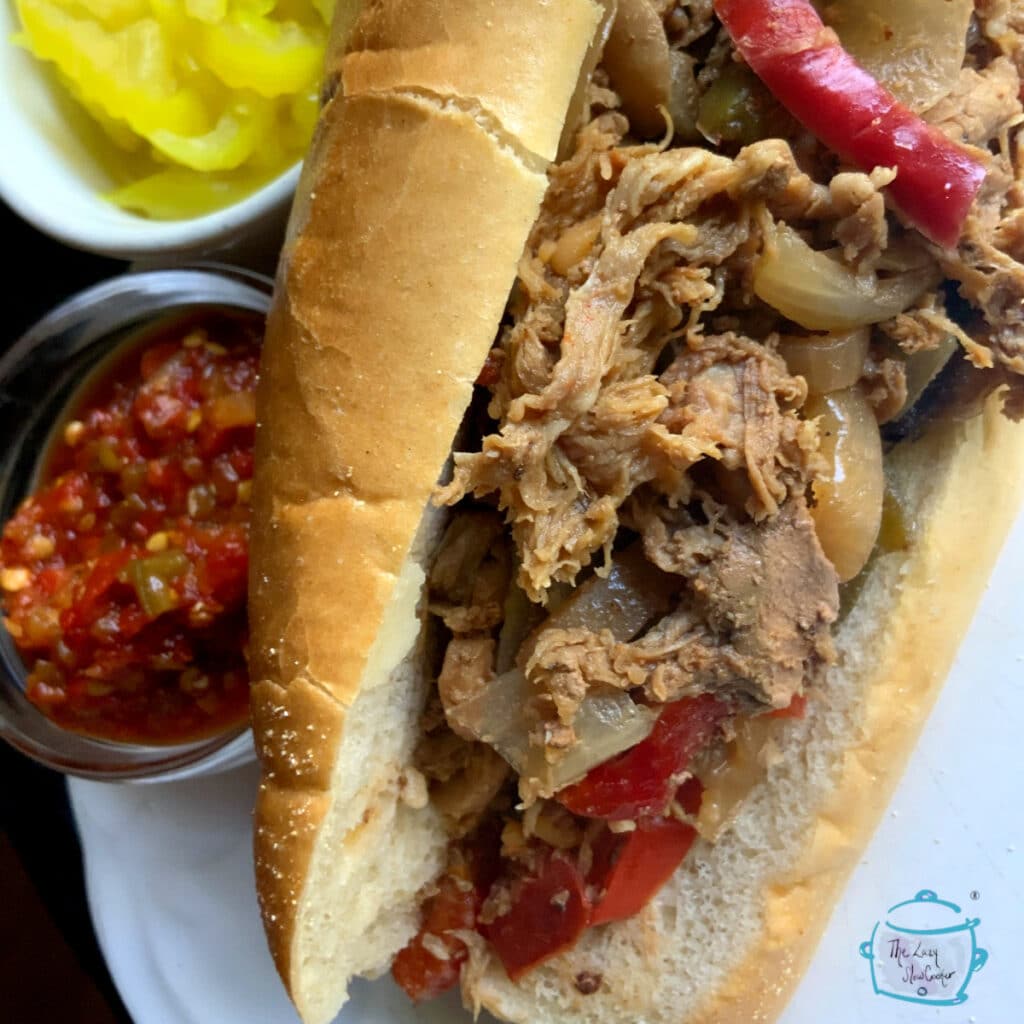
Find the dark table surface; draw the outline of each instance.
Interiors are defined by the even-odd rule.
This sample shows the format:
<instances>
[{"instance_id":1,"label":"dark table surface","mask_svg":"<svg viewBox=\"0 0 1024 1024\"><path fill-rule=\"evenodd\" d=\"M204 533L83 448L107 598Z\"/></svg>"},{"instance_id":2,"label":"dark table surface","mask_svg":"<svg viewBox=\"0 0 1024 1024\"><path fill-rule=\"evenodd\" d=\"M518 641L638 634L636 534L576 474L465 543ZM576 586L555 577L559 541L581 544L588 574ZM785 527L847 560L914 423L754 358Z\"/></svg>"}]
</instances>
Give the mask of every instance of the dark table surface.
<instances>
[{"instance_id":1,"label":"dark table surface","mask_svg":"<svg viewBox=\"0 0 1024 1024\"><path fill-rule=\"evenodd\" d=\"M96 942L85 901L80 850L69 808L63 777L28 760L0 741L0 930L0 1021L16 1024L131 1024L113 985ZM25 329L59 301L91 283L124 270L124 264L76 252L36 232L0 202L0 237L4 238L11 268L5 290L5 312L0 351L13 343Z\"/></svg>"}]
</instances>

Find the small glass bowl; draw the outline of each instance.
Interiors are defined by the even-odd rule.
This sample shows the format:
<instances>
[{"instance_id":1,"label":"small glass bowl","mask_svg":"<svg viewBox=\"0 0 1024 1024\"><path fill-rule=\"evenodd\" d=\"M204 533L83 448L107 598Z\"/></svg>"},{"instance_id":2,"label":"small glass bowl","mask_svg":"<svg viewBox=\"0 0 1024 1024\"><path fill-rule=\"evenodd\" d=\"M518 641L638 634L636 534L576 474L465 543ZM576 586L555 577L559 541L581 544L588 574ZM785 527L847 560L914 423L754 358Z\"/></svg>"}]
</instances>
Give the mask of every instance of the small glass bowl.
<instances>
[{"instance_id":1,"label":"small glass bowl","mask_svg":"<svg viewBox=\"0 0 1024 1024\"><path fill-rule=\"evenodd\" d=\"M125 274L87 289L64 302L35 325L0 358L0 524L6 523L32 488L40 460L69 400L94 368L119 346L147 327L175 315L210 309L268 312L273 281L259 274L213 264L192 267ZM255 758L251 731L245 725L208 739L176 745L139 745L92 738L60 728L34 707L25 696L26 669L7 630L0 626L0 738L41 763L66 774L109 781L169 781L232 768Z\"/></svg>"}]
</instances>

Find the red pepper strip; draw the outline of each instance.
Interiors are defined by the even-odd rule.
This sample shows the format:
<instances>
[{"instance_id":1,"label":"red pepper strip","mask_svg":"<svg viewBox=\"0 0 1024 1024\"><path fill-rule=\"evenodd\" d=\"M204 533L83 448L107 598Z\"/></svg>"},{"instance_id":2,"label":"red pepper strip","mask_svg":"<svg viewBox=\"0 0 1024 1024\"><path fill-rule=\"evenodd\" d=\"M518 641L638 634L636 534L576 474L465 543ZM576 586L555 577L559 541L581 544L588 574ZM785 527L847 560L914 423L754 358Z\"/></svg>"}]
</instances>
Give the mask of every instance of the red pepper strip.
<instances>
[{"instance_id":1,"label":"red pepper strip","mask_svg":"<svg viewBox=\"0 0 1024 1024\"><path fill-rule=\"evenodd\" d=\"M805 694L795 694L787 707L770 712L767 717L774 718L793 718L802 719L806 716L807 698Z\"/></svg>"},{"instance_id":2,"label":"red pepper strip","mask_svg":"<svg viewBox=\"0 0 1024 1024\"><path fill-rule=\"evenodd\" d=\"M685 858L696 836L695 828L673 818L663 817L640 822L636 830L624 835L616 835L610 831L603 833L595 847L594 861L595 869L589 878L602 892L589 920L592 925L628 918L642 910L668 880Z\"/></svg>"},{"instance_id":3,"label":"red pepper strip","mask_svg":"<svg viewBox=\"0 0 1024 1024\"><path fill-rule=\"evenodd\" d=\"M480 931L490 943L501 960L511 980L516 981L532 968L563 951L572 948L590 921L591 908L584 880L577 866L562 856L555 854L547 861L539 875L513 883L510 910L490 923L480 925Z\"/></svg>"},{"instance_id":4,"label":"red pepper strip","mask_svg":"<svg viewBox=\"0 0 1024 1024\"><path fill-rule=\"evenodd\" d=\"M688 815L695 816L699 813L702 801L703 785L697 777L690 777L680 786L675 795L675 800Z\"/></svg>"},{"instance_id":5,"label":"red pepper strip","mask_svg":"<svg viewBox=\"0 0 1024 1024\"><path fill-rule=\"evenodd\" d=\"M556 799L576 815L613 820L635 819L644 815L662 815L675 790L673 778L685 770L693 756L711 740L721 721L731 713L731 707L708 694L667 704L649 736L636 746L591 770L581 781L565 788L556 794Z\"/></svg>"},{"instance_id":6,"label":"red pepper strip","mask_svg":"<svg viewBox=\"0 0 1024 1024\"><path fill-rule=\"evenodd\" d=\"M392 968L393 977L415 1003L434 998L451 988L458 982L463 962L467 959L468 951L462 940L450 933L454 930L474 930L480 900L475 888L449 874L440 879L438 892L424 903L423 922L419 932L395 958ZM439 958L424 946L424 937L427 933L434 936L441 942L448 954L446 959Z\"/></svg>"},{"instance_id":7,"label":"red pepper strip","mask_svg":"<svg viewBox=\"0 0 1024 1024\"><path fill-rule=\"evenodd\" d=\"M468 957L468 951L462 940L450 933L454 930L475 930L477 916L485 898L500 873L500 828L495 820L484 825L472 837L460 843L461 859L439 882L438 892L424 903L421 930L396 957L392 967L393 977L415 1003L434 998L451 988L458 982L462 965ZM448 959L439 958L425 948L423 938L428 933L440 939L448 953Z\"/></svg>"},{"instance_id":8,"label":"red pepper strip","mask_svg":"<svg viewBox=\"0 0 1024 1024\"><path fill-rule=\"evenodd\" d=\"M965 147L958 145L906 108L844 50L834 32L826 27L808 0L714 0L714 7L741 54L778 100L828 148L868 171L876 167L896 167L898 176L888 189L907 219L931 240L948 248L957 244L969 209L986 175L985 168Z\"/></svg>"},{"instance_id":9,"label":"red pepper strip","mask_svg":"<svg viewBox=\"0 0 1024 1024\"><path fill-rule=\"evenodd\" d=\"M638 912L652 899L684 859L696 836L695 830L682 822L663 817L642 819L634 832L617 835L609 830L603 831L594 844L592 864L587 881L601 893L591 917L591 925L628 917ZM692 776L677 790L676 799L687 813L694 816L699 813L703 789L699 780Z\"/></svg>"}]
</instances>

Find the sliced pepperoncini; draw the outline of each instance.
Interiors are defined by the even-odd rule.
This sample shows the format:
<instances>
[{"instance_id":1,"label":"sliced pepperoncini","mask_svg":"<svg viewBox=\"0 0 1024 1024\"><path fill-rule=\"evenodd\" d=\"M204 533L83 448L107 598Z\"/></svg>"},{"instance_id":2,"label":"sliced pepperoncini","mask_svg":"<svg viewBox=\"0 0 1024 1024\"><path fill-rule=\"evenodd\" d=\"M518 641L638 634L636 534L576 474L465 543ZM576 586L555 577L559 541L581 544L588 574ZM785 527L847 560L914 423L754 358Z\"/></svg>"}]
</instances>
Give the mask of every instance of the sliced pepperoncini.
<instances>
[{"instance_id":1,"label":"sliced pepperoncini","mask_svg":"<svg viewBox=\"0 0 1024 1024\"><path fill-rule=\"evenodd\" d=\"M96 155L116 181L107 197L119 206L159 219L197 216L241 199L301 159L317 117L317 89L335 0L291 0L283 5L270 0L15 0L22 28L15 41L56 68L58 80L102 129L94 144L110 149Z\"/></svg>"}]
</instances>

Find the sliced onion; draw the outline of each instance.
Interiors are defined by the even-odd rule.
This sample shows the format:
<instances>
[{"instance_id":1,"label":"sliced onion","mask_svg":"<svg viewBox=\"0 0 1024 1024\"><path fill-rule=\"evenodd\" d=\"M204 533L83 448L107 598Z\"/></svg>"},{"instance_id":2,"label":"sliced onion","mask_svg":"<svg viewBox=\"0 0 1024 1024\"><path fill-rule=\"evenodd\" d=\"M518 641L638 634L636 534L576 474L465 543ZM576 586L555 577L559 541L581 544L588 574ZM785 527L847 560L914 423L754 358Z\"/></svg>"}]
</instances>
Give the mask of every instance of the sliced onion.
<instances>
[{"instance_id":1,"label":"sliced onion","mask_svg":"<svg viewBox=\"0 0 1024 1024\"><path fill-rule=\"evenodd\" d=\"M564 787L582 779L591 769L646 739L653 728L657 715L652 709L636 703L625 693L612 693L587 696L572 723L579 742L554 764L548 764L541 749L533 746L521 776L537 781L536 791L539 796L550 796Z\"/></svg>"},{"instance_id":2,"label":"sliced onion","mask_svg":"<svg viewBox=\"0 0 1024 1024\"><path fill-rule=\"evenodd\" d=\"M534 692L523 672L513 669L498 676L475 696L448 709L447 714L453 726L491 746L519 772L530 752L529 731L525 716L526 704Z\"/></svg>"},{"instance_id":3,"label":"sliced onion","mask_svg":"<svg viewBox=\"0 0 1024 1024\"><path fill-rule=\"evenodd\" d=\"M950 93L956 84L964 61L968 28L974 8L973 0L829 0L818 4L825 22L835 29L846 49L901 101L919 113L929 109Z\"/></svg>"},{"instance_id":4,"label":"sliced onion","mask_svg":"<svg viewBox=\"0 0 1024 1024\"><path fill-rule=\"evenodd\" d=\"M692 142L700 139L700 132L697 126L700 96L696 77L697 59L682 51L672 50L670 54L671 62L671 88L668 108L673 124L675 141Z\"/></svg>"},{"instance_id":5,"label":"sliced onion","mask_svg":"<svg viewBox=\"0 0 1024 1024\"><path fill-rule=\"evenodd\" d=\"M938 346L932 349L919 351L907 357L906 364L907 400L904 408L909 409L913 407L931 382L959 349L959 341L949 334Z\"/></svg>"},{"instance_id":6,"label":"sliced onion","mask_svg":"<svg viewBox=\"0 0 1024 1024\"><path fill-rule=\"evenodd\" d=\"M631 640L650 621L670 610L673 596L681 589L682 581L679 577L663 572L646 560L641 542L637 542L615 556L608 576L593 575L574 591L568 599L546 619L540 628L580 629L596 632L607 629L619 641Z\"/></svg>"},{"instance_id":7,"label":"sliced onion","mask_svg":"<svg viewBox=\"0 0 1024 1024\"><path fill-rule=\"evenodd\" d=\"M665 135L666 122L658 107L668 107L672 94L672 67L669 46L663 22L649 0L619 0L617 12L604 48L603 63L613 86L620 95L623 108L635 133L646 138Z\"/></svg>"},{"instance_id":8,"label":"sliced onion","mask_svg":"<svg viewBox=\"0 0 1024 1024\"><path fill-rule=\"evenodd\" d=\"M785 336L780 339L778 350L791 373L805 378L810 393L821 394L851 387L861 378L870 343L870 331L866 327L839 334L817 335L807 337Z\"/></svg>"},{"instance_id":9,"label":"sliced onion","mask_svg":"<svg viewBox=\"0 0 1024 1024\"><path fill-rule=\"evenodd\" d=\"M591 768L632 747L648 736L656 719L656 712L635 702L625 693L614 692L589 695L583 702L573 723L579 742L556 764L548 764L542 749L530 745L526 706L534 691L524 674L517 668L499 676L475 697L452 708L448 713L454 724L492 746L517 772L534 795L547 796L583 777Z\"/></svg>"},{"instance_id":10,"label":"sliced onion","mask_svg":"<svg viewBox=\"0 0 1024 1024\"><path fill-rule=\"evenodd\" d=\"M910 307L936 280L936 272L928 266L884 279L872 274L858 274L831 254L814 250L794 231L786 225L779 225L754 267L753 288L758 297L789 319L810 330L829 331L844 331L890 319Z\"/></svg>"},{"instance_id":11,"label":"sliced onion","mask_svg":"<svg viewBox=\"0 0 1024 1024\"><path fill-rule=\"evenodd\" d=\"M812 488L815 504L811 511L818 537L825 554L833 564L841 581L848 581L857 575L865 565L877 540L881 522L884 487L881 440L874 412L859 386L821 396L812 396L804 408L805 417L819 419L821 450L830 463L830 472L815 481Z\"/></svg>"},{"instance_id":12,"label":"sliced onion","mask_svg":"<svg viewBox=\"0 0 1024 1024\"><path fill-rule=\"evenodd\" d=\"M739 716L734 720L735 735L728 743L713 748L708 763L694 768L703 786L700 810L695 823L700 836L711 842L716 842L730 826L754 788L766 778L772 749L773 737L779 730L781 724L778 720L763 715L755 717Z\"/></svg>"},{"instance_id":13,"label":"sliced onion","mask_svg":"<svg viewBox=\"0 0 1024 1024\"><path fill-rule=\"evenodd\" d=\"M543 617L544 613L541 607L531 602L523 590L513 581L508 590L504 606L502 624L499 636L494 670L499 674L503 673L514 667L517 655L527 637Z\"/></svg>"}]
</instances>

